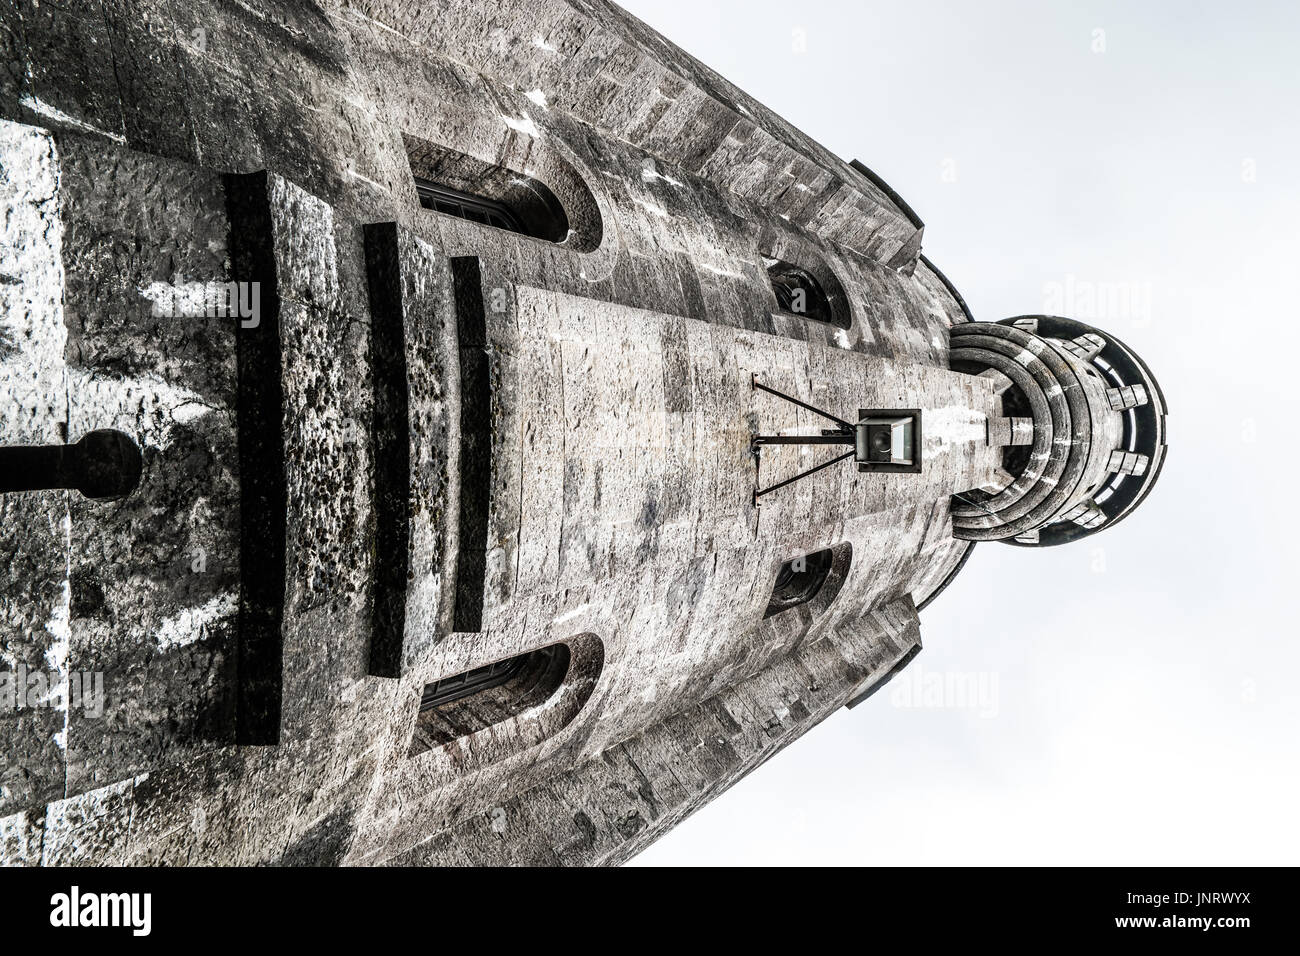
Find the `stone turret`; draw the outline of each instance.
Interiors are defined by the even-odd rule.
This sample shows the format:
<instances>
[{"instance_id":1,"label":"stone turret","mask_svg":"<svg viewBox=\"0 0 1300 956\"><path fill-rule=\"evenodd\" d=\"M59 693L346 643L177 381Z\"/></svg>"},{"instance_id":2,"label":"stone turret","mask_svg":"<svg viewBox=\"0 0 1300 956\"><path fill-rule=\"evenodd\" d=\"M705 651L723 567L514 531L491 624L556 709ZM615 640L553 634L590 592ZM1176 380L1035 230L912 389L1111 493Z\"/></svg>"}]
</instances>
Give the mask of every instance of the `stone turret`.
<instances>
[{"instance_id":1,"label":"stone turret","mask_svg":"<svg viewBox=\"0 0 1300 956\"><path fill-rule=\"evenodd\" d=\"M1056 316L1022 316L994 324L971 321L952 328L952 366L996 382L1001 410L1000 419L990 423L990 442L1004 446L1001 482L955 495L952 510L955 536L971 540L1002 540L1032 546L1062 544L1096 532L1128 515L1149 492L1159 475L1166 451L1164 397L1147 366L1124 344L1080 322Z\"/></svg>"}]
</instances>

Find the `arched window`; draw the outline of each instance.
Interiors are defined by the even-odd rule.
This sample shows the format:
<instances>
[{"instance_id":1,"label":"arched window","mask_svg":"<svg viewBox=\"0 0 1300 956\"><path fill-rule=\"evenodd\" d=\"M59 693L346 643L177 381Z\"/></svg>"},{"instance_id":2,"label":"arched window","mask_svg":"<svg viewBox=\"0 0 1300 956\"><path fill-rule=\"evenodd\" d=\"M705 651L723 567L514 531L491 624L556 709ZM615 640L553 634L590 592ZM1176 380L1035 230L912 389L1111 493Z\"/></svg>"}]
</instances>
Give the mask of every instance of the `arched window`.
<instances>
[{"instance_id":1,"label":"arched window","mask_svg":"<svg viewBox=\"0 0 1300 956\"><path fill-rule=\"evenodd\" d=\"M764 261L772 287L781 311L812 320L834 324L835 320L830 303L822 286L814 276L806 270L783 260L764 257Z\"/></svg>"},{"instance_id":2,"label":"arched window","mask_svg":"<svg viewBox=\"0 0 1300 956\"><path fill-rule=\"evenodd\" d=\"M768 617L810 601L818 595L827 579L833 565L833 553L831 549L824 549L797 557L783 563L778 572L764 617Z\"/></svg>"},{"instance_id":3,"label":"arched window","mask_svg":"<svg viewBox=\"0 0 1300 956\"><path fill-rule=\"evenodd\" d=\"M504 203L468 193L425 179L417 178L415 182L420 204L424 208L521 234L528 234L514 211Z\"/></svg>"},{"instance_id":4,"label":"arched window","mask_svg":"<svg viewBox=\"0 0 1300 956\"><path fill-rule=\"evenodd\" d=\"M443 678L426 685L422 694L412 754L445 744L516 716L531 707L545 702L562 684L569 669L571 655L567 643L556 643L540 649Z\"/></svg>"},{"instance_id":5,"label":"arched window","mask_svg":"<svg viewBox=\"0 0 1300 956\"><path fill-rule=\"evenodd\" d=\"M460 774L468 768L493 762L538 745L565 728L576 718L591 697L604 666L603 642L595 634L585 633L528 652L435 680L423 688L409 754L411 758L435 750L440 755L430 758L446 772Z\"/></svg>"},{"instance_id":6,"label":"arched window","mask_svg":"<svg viewBox=\"0 0 1300 956\"><path fill-rule=\"evenodd\" d=\"M559 245L577 252L593 252L600 244L603 231L601 216L596 201L583 179L566 160L543 148L531 154L527 172L496 162L485 161L450 147L402 134L419 203L424 209Z\"/></svg>"}]
</instances>

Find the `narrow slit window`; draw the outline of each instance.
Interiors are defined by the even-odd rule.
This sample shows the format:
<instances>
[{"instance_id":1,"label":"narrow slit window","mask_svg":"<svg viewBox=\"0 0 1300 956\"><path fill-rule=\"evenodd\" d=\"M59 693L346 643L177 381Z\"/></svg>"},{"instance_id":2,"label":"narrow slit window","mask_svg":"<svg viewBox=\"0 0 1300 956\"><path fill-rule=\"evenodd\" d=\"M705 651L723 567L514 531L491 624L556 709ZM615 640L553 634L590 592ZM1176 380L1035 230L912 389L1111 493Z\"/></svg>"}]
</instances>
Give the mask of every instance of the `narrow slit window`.
<instances>
[{"instance_id":1,"label":"narrow slit window","mask_svg":"<svg viewBox=\"0 0 1300 956\"><path fill-rule=\"evenodd\" d=\"M531 655L521 655L432 682L425 687L422 693L420 708L421 713L504 684L523 670Z\"/></svg>"},{"instance_id":2,"label":"narrow slit window","mask_svg":"<svg viewBox=\"0 0 1300 956\"><path fill-rule=\"evenodd\" d=\"M528 234L517 215L504 203L451 188L427 179L416 178L416 188L421 206L434 211L524 235Z\"/></svg>"}]
</instances>

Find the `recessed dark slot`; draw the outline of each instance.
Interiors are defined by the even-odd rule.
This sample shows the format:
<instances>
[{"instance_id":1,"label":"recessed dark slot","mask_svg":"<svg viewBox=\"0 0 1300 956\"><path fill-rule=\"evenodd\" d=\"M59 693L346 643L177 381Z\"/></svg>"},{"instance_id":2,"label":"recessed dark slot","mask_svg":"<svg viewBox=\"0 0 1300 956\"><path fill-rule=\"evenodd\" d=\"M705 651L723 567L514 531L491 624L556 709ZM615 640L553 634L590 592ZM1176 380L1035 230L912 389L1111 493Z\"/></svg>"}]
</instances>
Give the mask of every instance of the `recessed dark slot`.
<instances>
[{"instance_id":1,"label":"recessed dark slot","mask_svg":"<svg viewBox=\"0 0 1300 956\"><path fill-rule=\"evenodd\" d=\"M530 234L513 211L504 203L449 187L426 179L416 178L416 189L422 207L446 214L526 235Z\"/></svg>"},{"instance_id":2,"label":"recessed dark slot","mask_svg":"<svg viewBox=\"0 0 1300 956\"><path fill-rule=\"evenodd\" d=\"M478 260L472 257L455 257L452 262L460 367L460 499L456 591L453 613L453 629L462 632L476 632L482 630L483 600L486 577L492 468L492 445L491 422L492 384L487 352L486 321L482 291L482 276Z\"/></svg>"},{"instance_id":3,"label":"recessed dark slot","mask_svg":"<svg viewBox=\"0 0 1300 956\"><path fill-rule=\"evenodd\" d=\"M61 489L77 490L85 497L93 499L113 499L125 497L136 488L142 472L142 457L139 447L128 435L112 429L90 431L73 445L6 446L0 449L0 493Z\"/></svg>"},{"instance_id":4,"label":"recessed dark slot","mask_svg":"<svg viewBox=\"0 0 1300 956\"><path fill-rule=\"evenodd\" d=\"M426 685L422 692L411 755L445 744L516 716L550 698L565 680L571 661L571 651L566 643L558 643L520 655L437 680Z\"/></svg>"},{"instance_id":5,"label":"recessed dark slot","mask_svg":"<svg viewBox=\"0 0 1300 956\"><path fill-rule=\"evenodd\" d=\"M1010 476L1019 477L1029 466L1033 445L1008 445L1001 449L1002 467ZM1026 396L1019 386L1012 384L1002 394L1002 414L1009 417L1033 417L1033 410Z\"/></svg>"},{"instance_id":6,"label":"recessed dark slot","mask_svg":"<svg viewBox=\"0 0 1300 956\"><path fill-rule=\"evenodd\" d=\"M603 229L600 210L590 189L572 165L542 145L528 152L527 171L477 157L404 133L403 139L419 203L425 209L556 244L578 252L591 252L600 246Z\"/></svg>"},{"instance_id":7,"label":"recessed dark slot","mask_svg":"<svg viewBox=\"0 0 1300 956\"><path fill-rule=\"evenodd\" d=\"M766 612L765 618L810 601L819 593L829 574L833 561L832 549L823 549L807 555L794 558L784 563L778 571Z\"/></svg>"},{"instance_id":8,"label":"recessed dark slot","mask_svg":"<svg viewBox=\"0 0 1300 956\"><path fill-rule=\"evenodd\" d=\"M817 279L804 269L780 259L767 260L768 276L781 311L820 322L834 323L834 318L829 300Z\"/></svg>"},{"instance_id":9,"label":"recessed dark slot","mask_svg":"<svg viewBox=\"0 0 1300 956\"><path fill-rule=\"evenodd\" d=\"M430 683L423 690L419 712L424 712L481 691L504 684L524 668L529 655L521 655Z\"/></svg>"},{"instance_id":10,"label":"recessed dark slot","mask_svg":"<svg viewBox=\"0 0 1300 956\"><path fill-rule=\"evenodd\" d=\"M236 744L265 747L279 743L283 680L283 622L286 569L285 539L288 502L284 432L283 368L276 253L274 248L269 173L263 172L225 176L230 233L231 279L262 283L260 322L255 327L236 322L237 402L236 410L240 485L240 604L238 622Z\"/></svg>"},{"instance_id":11,"label":"recessed dark slot","mask_svg":"<svg viewBox=\"0 0 1300 956\"><path fill-rule=\"evenodd\" d=\"M374 467L374 542L372 626L370 650L370 673L375 676L396 677L401 675L409 566L411 475L409 446L410 420L401 276L394 266L400 259L396 229L390 223L367 224L364 231L371 313L372 451Z\"/></svg>"}]
</instances>

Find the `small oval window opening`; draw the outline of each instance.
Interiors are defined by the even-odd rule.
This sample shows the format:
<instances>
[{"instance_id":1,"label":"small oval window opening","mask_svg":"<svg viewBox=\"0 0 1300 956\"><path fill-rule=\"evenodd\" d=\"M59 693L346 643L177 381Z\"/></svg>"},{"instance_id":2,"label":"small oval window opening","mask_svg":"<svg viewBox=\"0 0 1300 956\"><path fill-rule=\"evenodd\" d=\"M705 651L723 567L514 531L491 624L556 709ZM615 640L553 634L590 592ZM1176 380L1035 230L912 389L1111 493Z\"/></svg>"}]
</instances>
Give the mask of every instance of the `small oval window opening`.
<instances>
[{"instance_id":1,"label":"small oval window opening","mask_svg":"<svg viewBox=\"0 0 1300 956\"><path fill-rule=\"evenodd\" d=\"M442 751L429 764L447 774L459 775L472 768L496 762L543 743L569 726L585 708L598 683L604 666L604 646L599 637L589 631L534 650L430 682L423 688L408 756L413 757L433 751ZM463 740L482 733L475 743L467 745Z\"/></svg>"},{"instance_id":2,"label":"small oval window opening","mask_svg":"<svg viewBox=\"0 0 1300 956\"><path fill-rule=\"evenodd\" d=\"M827 579L833 563L832 549L823 549L807 555L800 556L783 563L778 573L764 618L770 617L785 610L806 603L816 597Z\"/></svg>"},{"instance_id":3,"label":"small oval window opening","mask_svg":"<svg viewBox=\"0 0 1300 956\"><path fill-rule=\"evenodd\" d=\"M834 324L834 317L829 299L818 280L806 270L780 259L764 259L769 279L781 311L812 320Z\"/></svg>"}]
</instances>

